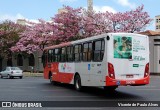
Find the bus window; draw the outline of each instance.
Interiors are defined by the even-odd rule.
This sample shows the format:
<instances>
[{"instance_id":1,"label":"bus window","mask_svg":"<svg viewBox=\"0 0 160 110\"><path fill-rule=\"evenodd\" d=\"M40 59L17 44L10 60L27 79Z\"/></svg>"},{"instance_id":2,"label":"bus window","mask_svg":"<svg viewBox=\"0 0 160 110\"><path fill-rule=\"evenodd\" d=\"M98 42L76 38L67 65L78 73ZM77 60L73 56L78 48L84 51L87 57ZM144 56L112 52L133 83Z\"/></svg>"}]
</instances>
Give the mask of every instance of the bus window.
<instances>
[{"instance_id":1,"label":"bus window","mask_svg":"<svg viewBox=\"0 0 160 110\"><path fill-rule=\"evenodd\" d=\"M51 63L52 61L52 50L49 50L48 53L48 62Z\"/></svg>"},{"instance_id":2,"label":"bus window","mask_svg":"<svg viewBox=\"0 0 160 110\"><path fill-rule=\"evenodd\" d=\"M89 43L88 54L88 61L91 61L92 59L92 43Z\"/></svg>"},{"instance_id":3,"label":"bus window","mask_svg":"<svg viewBox=\"0 0 160 110\"><path fill-rule=\"evenodd\" d=\"M55 62L59 62L60 61L60 57L61 49L59 48L57 49L55 49L55 53L54 56L55 58Z\"/></svg>"},{"instance_id":4,"label":"bus window","mask_svg":"<svg viewBox=\"0 0 160 110\"><path fill-rule=\"evenodd\" d=\"M88 43L84 43L86 44L83 44L83 61L87 61L88 57L87 59L88 55L87 53L88 51Z\"/></svg>"},{"instance_id":5,"label":"bus window","mask_svg":"<svg viewBox=\"0 0 160 110\"><path fill-rule=\"evenodd\" d=\"M87 43L83 44L83 61L91 61L92 57L91 59L92 55L92 43Z\"/></svg>"},{"instance_id":6,"label":"bus window","mask_svg":"<svg viewBox=\"0 0 160 110\"><path fill-rule=\"evenodd\" d=\"M66 47L62 48L61 53L61 62L65 62L66 60L66 48L64 48Z\"/></svg>"},{"instance_id":7,"label":"bus window","mask_svg":"<svg viewBox=\"0 0 160 110\"><path fill-rule=\"evenodd\" d=\"M82 55L81 51L82 53L82 48L80 44L76 45L74 47L74 61L81 61Z\"/></svg>"},{"instance_id":8,"label":"bus window","mask_svg":"<svg viewBox=\"0 0 160 110\"><path fill-rule=\"evenodd\" d=\"M66 59L68 62L73 61L73 46L68 46L67 49L66 55Z\"/></svg>"},{"instance_id":9,"label":"bus window","mask_svg":"<svg viewBox=\"0 0 160 110\"><path fill-rule=\"evenodd\" d=\"M95 61L102 61L103 60L104 52L105 45L104 44L104 40L96 40L98 41L94 41L93 46L94 46L93 55L94 56L93 59Z\"/></svg>"}]
</instances>

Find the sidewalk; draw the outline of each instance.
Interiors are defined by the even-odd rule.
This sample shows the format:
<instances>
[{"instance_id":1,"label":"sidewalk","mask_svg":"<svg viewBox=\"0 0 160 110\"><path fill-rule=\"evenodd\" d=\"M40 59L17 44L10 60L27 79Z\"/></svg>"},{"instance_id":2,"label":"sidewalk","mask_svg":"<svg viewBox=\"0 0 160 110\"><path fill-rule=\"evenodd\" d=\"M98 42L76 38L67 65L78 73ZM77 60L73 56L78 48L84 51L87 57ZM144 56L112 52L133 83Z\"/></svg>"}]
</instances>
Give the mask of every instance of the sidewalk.
<instances>
[{"instance_id":1,"label":"sidewalk","mask_svg":"<svg viewBox=\"0 0 160 110\"><path fill-rule=\"evenodd\" d=\"M23 76L28 77L43 77L43 73L39 73L27 72L23 72Z\"/></svg>"}]
</instances>

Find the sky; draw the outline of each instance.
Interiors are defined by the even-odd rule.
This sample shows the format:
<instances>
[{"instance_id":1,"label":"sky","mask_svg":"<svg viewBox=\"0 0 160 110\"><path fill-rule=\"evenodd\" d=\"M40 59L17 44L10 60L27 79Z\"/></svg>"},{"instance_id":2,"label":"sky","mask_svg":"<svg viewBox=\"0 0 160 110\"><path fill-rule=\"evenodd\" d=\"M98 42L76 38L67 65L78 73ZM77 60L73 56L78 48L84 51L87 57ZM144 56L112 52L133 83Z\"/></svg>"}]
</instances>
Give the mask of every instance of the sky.
<instances>
[{"instance_id":1,"label":"sky","mask_svg":"<svg viewBox=\"0 0 160 110\"><path fill-rule=\"evenodd\" d=\"M86 8L87 6L87 0L1 0L0 3L0 21L3 21L7 19L10 20L15 21L18 19L26 19L31 21L35 21L35 22L39 19L43 19L47 21L49 21L54 15L58 13L58 9L62 8L64 6L62 5L70 6L74 8L82 7ZM154 20L155 16L160 15L160 7L159 9L160 0L93 0L93 7L95 11L100 11L102 12L109 11L114 13L119 12L123 12L132 10L139 6L144 5L144 11L148 12L150 16L153 20L151 24L145 29L148 30L155 30L155 22Z\"/></svg>"}]
</instances>

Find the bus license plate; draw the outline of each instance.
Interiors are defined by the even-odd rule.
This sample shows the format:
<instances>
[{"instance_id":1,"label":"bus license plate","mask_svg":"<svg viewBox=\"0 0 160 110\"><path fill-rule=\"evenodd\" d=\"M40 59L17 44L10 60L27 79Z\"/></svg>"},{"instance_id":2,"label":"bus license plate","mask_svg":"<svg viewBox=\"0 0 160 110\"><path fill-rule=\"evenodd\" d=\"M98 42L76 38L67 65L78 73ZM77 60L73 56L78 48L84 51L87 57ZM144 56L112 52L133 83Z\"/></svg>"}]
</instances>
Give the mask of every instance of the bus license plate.
<instances>
[{"instance_id":1,"label":"bus license plate","mask_svg":"<svg viewBox=\"0 0 160 110\"><path fill-rule=\"evenodd\" d=\"M128 85L133 84L135 84L135 81L131 81L133 80L129 81L126 81L127 86Z\"/></svg>"},{"instance_id":2,"label":"bus license plate","mask_svg":"<svg viewBox=\"0 0 160 110\"><path fill-rule=\"evenodd\" d=\"M126 75L126 78L133 78L133 75Z\"/></svg>"}]
</instances>

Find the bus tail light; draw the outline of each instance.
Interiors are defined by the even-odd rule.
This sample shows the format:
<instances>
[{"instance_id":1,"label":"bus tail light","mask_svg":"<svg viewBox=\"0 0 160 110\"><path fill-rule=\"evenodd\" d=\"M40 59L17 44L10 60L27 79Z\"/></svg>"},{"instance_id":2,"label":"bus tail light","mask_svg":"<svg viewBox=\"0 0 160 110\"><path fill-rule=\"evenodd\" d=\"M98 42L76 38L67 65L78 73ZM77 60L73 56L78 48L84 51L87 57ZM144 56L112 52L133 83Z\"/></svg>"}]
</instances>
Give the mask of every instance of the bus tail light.
<instances>
[{"instance_id":1,"label":"bus tail light","mask_svg":"<svg viewBox=\"0 0 160 110\"><path fill-rule=\"evenodd\" d=\"M115 77L114 66L110 63L108 63L108 71L109 77L115 79Z\"/></svg>"},{"instance_id":2,"label":"bus tail light","mask_svg":"<svg viewBox=\"0 0 160 110\"><path fill-rule=\"evenodd\" d=\"M149 63L147 63L145 67L144 77L147 77L149 74Z\"/></svg>"}]
</instances>

